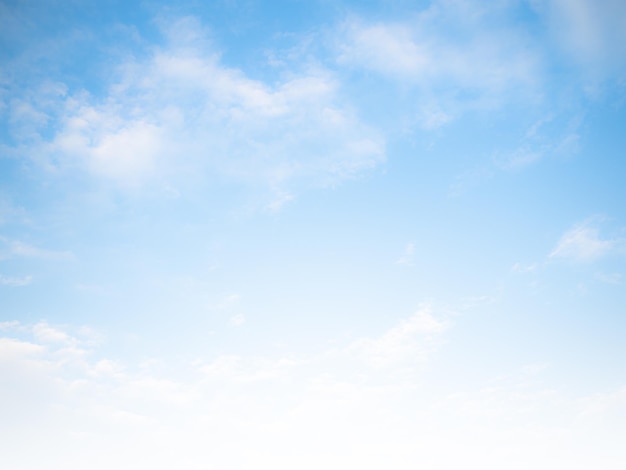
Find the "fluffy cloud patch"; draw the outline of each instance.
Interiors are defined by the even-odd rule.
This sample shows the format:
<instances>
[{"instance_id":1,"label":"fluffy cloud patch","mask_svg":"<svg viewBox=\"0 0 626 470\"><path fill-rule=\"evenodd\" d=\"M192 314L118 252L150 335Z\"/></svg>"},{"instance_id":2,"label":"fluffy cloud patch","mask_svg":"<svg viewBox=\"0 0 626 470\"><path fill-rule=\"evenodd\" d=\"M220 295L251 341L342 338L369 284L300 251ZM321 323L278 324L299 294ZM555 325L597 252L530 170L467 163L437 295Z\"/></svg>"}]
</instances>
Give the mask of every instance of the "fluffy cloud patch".
<instances>
[{"instance_id":1,"label":"fluffy cloud patch","mask_svg":"<svg viewBox=\"0 0 626 470\"><path fill-rule=\"evenodd\" d=\"M280 194L287 194L289 184L296 181L305 186L330 184L356 175L381 163L385 158L385 143L380 134L360 121L355 112L342 99L339 84L327 70L313 69L286 77L271 84L249 77L242 71L222 64L216 51L208 42L198 22L189 18L165 26L166 46L154 48L145 59L132 59L118 65L116 78L110 81L103 95L98 96L83 92L54 95L57 110L37 109L38 97L34 97L27 108L47 115L36 120L41 124L37 132L29 132L29 140L16 133L20 153L46 155L48 165L61 170L79 168L99 177L128 186L137 186L151 180L180 182L184 179L197 180L201 174L217 174L240 181L268 186ZM12 110L14 116L23 115L27 107L23 104ZM49 131L43 133L44 123Z\"/></svg>"}]
</instances>

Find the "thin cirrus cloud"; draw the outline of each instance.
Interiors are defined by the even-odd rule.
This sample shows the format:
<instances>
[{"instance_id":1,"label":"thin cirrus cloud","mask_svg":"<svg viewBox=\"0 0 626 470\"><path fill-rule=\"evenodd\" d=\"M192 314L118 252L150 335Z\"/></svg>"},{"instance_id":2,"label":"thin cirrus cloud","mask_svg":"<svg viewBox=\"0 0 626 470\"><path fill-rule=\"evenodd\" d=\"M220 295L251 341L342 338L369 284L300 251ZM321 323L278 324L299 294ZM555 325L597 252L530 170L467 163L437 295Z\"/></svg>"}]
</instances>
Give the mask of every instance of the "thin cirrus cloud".
<instances>
[{"instance_id":1,"label":"thin cirrus cloud","mask_svg":"<svg viewBox=\"0 0 626 470\"><path fill-rule=\"evenodd\" d=\"M439 0L406 18L381 21L358 17L350 17L336 31L334 41L336 59L341 67L375 74L416 93L416 121L423 129L432 130L446 125L471 110L500 108L507 104L523 102L549 106L549 112L568 108L572 95L565 101L554 100L558 93L546 93L552 85L549 68L558 63L565 71L560 80L576 87L580 86L581 76L585 87L583 95L596 87L586 86L611 77L621 80L626 60L624 52L626 7L618 0L597 3L587 0L564 1L536 0L520 6L516 2L450 1ZM527 8L530 16L544 27L538 35L524 31L511 21L511 12L517 8ZM556 141L543 148L523 150L511 156L511 166L524 166L539 159L545 151L553 151L561 144Z\"/></svg>"},{"instance_id":2,"label":"thin cirrus cloud","mask_svg":"<svg viewBox=\"0 0 626 470\"><path fill-rule=\"evenodd\" d=\"M603 239L600 235L599 229L588 224L580 224L567 231L561 238L549 256L550 258L559 259L565 259L580 262L590 262L598 260L619 248L623 242L618 239Z\"/></svg>"},{"instance_id":3,"label":"thin cirrus cloud","mask_svg":"<svg viewBox=\"0 0 626 470\"><path fill-rule=\"evenodd\" d=\"M490 38L479 39L473 44L461 44L451 43L433 34L424 33L417 27L402 23L397 24L387 23L370 24L358 22L351 22L346 26L338 61L371 69L394 78L412 81L417 85L435 87L441 82L468 88L475 87L485 91L499 91L516 83L533 82L533 58L520 51L509 56L506 44L496 45L491 44Z\"/></svg>"},{"instance_id":4,"label":"thin cirrus cloud","mask_svg":"<svg viewBox=\"0 0 626 470\"><path fill-rule=\"evenodd\" d=\"M508 152L504 152L494 157L494 165L504 171L514 171L522 169L545 158L564 157L570 157L579 151L580 131L583 121L582 116L569 116L565 119L558 119L552 115L548 115L539 119L527 130L518 147Z\"/></svg>"},{"instance_id":5,"label":"thin cirrus cloud","mask_svg":"<svg viewBox=\"0 0 626 470\"><path fill-rule=\"evenodd\" d=\"M395 21L376 22L353 18L345 22L339 30L335 43L338 64L346 67L371 71L409 88L414 88L420 95L417 119L424 129L433 129L442 126L469 109L499 106L502 102L536 94L541 76L541 56L526 36L512 31L494 28L487 12L479 2L440 2L433 2L429 8L406 19ZM468 12L459 12L459 6L463 6Z\"/></svg>"},{"instance_id":6,"label":"thin cirrus cloud","mask_svg":"<svg viewBox=\"0 0 626 470\"><path fill-rule=\"evenodd\" d=\"M118 65L119 77L111 80L104 96L96 97L84 91L66 93L63 84L46 88L47 98L55 100L59 111L38 119L54 130L48 138L41 129L37 138L21 139L18 132L18 152L47 155L47 164L60 170L76 168L124 186L137 186L151 180L167 181L183 174L187 176L202 172L212 172L242 181L263 184L275 189L281 200L275 204L279 206L291 198L287 188L292 180L304 181L304 185L324 185L357 175L362 171L373 168L385 160L385 142L380 134L360 121L349 105L342 101L339 84L327 70L318 69L291 76L272 85L247 77L242 71L221 65L219 55L205 39L205 34L196 19L186 18L163 27L167 45L152 50L144 60L133 59ZM12 113L42 113L34 103L26 103Z\"/></svg>"},{"instance_id":7,"label":"thin cirrus cloud","mask_svg":"<svg viewBox=\"0 0 626 470\"><path fill-rule=\"evenodd\" d=\"M32 258L46 260L70 260L74 258L74 255L69 251L60 251L41 248L32 244L19 240L11 239L0 235L0 259L17 257L24 258Z\"/></svg>"},{"instance_id":8,"label":"thin cirrus cloud","mask_svg":"<svg viewBox=\"0 0 626 470\"><path fill-rule=\"evenodd\" d=\"M17 277L13 276L4 276L0 275L0 285L15 287L22 287L31 284L32 280L32 276L28 275L28 276Z\"/></svg>"}]
</instances>

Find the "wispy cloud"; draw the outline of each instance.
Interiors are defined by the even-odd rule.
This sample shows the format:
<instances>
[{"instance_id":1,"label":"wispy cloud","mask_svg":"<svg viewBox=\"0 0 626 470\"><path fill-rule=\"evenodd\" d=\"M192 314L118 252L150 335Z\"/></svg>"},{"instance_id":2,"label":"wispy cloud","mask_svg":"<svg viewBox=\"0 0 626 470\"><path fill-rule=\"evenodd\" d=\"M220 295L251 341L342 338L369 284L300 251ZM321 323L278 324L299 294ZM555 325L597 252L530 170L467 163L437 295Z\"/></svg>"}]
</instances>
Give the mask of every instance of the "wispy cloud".
<instances>
[{"instance_id":1,"label":"wispy cloud","mask_svg":"<svg viewBox=\"0 0 626 470\"><path fill-rule=\"evenodd\" d=\"M475 187L483 185L503 172L514 172L521 171L546 159L560 159L565 161L580 151L580 128L583 122L583 115L577 115L571 118L570 113L557 115L550 113L538 118L520 134L517 142L507 148L496 150L488 162L484 162L459 174L449 186L449 195L453 197L459 196Z\"/></svg>"},{"instance_id":2,"label":"wispy cloud","mask_svg":"<svg viewBox=\"0 0 626 470\"><path fill-rule=\"evenodd\" d=\"M8 199L2 194L0 194L0 225L1 225L17 221L23 223L28 223L28 218L26 210L23 207L17 206L9 199Z\"/></svg>"},{"instance_id":3,"label":"wispy cloud","mask_svg":"<svg viewBox=\"0 0 626 470\"><path fill-rule=\"evenodd\" d=\"M415 250L415 245L413 242L409 242L406 246L402 255L396 260L396 264L409 266L413 266L414 262Z\"/></svg>"},{"instance_id":4,"label":"wispy cloud","mask_svg":"<svg viewBox=\"0 0 626 470\"><path fill-rule=\"evenodd\" d=\"M419 364L426 360L437 343L436 338L450 326L449 322L435 317L430 308L425 306L419 309L415 314L399 323L378 338L365 338L357 340L350 345L348 350L364 360L373 367L384 367L409 364Z\"/></svg>"},{"instance_id":5,"label":"wispy cloud","mask_svg":"<svg viewBox=\"0 0 626 470\"><path fill-rule=\"evenodd\" d=\"M616 272L610 273L598 272L595 276L596 279L603 283L615 285L619 285L623 284L623 274Z\"/></svg>"},{"instance_id":6,"label":"wispy cloud","mask_svg":"<svg viewBox=\"0 0 626 470\"><path fill-rule=\"evenodd\" d=\"M517 262L511 267L512 271L520 273L527 273L535 271L538 267L538 263L523 263Z\"/></svg>"},{"instance_id":7,"label":"wispy cloud","mask_svg":"<svg viewBox=\"0 0 626 470\"><path fill-rule=\"evenodd\" d=\"M0 285L10 286L17 287L21 287L29 285L32 281L32 276L14 277L9 277L0 275Z\"/></svg>"},{"instance_id":8,"label":"wispy cloud","mask_svg":"<svg viewBox=\"0 0 626 470\"><path fill-rule=\"evenodd\" d=\"M561 238L549 256L550 258L561 259L567 259L580 262L589 262L597 260L608 254L621 244L620 240L616 239L603 239L600 235L599 229L590 225L589 223L584 223L576 226L565 233Z\"/></svg>"},{"instance_id":9,"label":"wispy cloud","mask_svg":"<svg viewBox=\"0 0 626 470\"><path fill-rule=\"evenodd\" d=\"M199 22L191 17L163 24L167 45L153 50L147 58L118 64L119 75L110 81L104 96L93 96L86 92L55 95L58 112L49 115L51 138L38 131L37 139L26 141L17 134L19 152L27 156L35 153L47 156L47 163L62 171L77 168L127 186L137 186L149 181L164 181L175 190L182 177L196 179L204 172L215 172L242 181L266 185L282 196L270 203L273 211L289 200L289 182L298 181L304 185L322 185L352 177L381 163L385 158L385 142L380 134L360 121L349 105L342 100L338 83L329 71L319 68L270 84L248 77L240 70L221 64L218 52L210 45ZM37 107L36 96L30 107Z\"/></svg>"},{"instance_id":10,"label":"wispy cloud","mask_svg":"<svg viewBox=\"0 0 626 470\"><path fill-rule=\"evenodd\" d=\"M400 21L375 22L354 18L347 21L336 38L337 60L345 66L372 71L408 87L412 87L420 92L419 101L424 106L417 112L418 122L427 129L439 128L468 108L491 107L524 94L532 95L540 76L540 55L533 48L526 37L515 32L495 28L490 14L497 16L503 11L496 6L491 14L481 2L457 2L435 1L426 9Z\"/></svg>"},{"instance_id":11,"label":"wispy cloud","mask_svg":"<svg viewBox=\"0 0 626 470\"><path fill-rule=\"evenodd\" d=\"M227 294L223 296L218 300L208 305L209 310L230 310L240 305L241 299L241 295L236 293L230 293L232 294Z\"/></svg>"},{"instance_id":12,"label":"wispy cloud","mask_svg":"<svg viewBox=\"0 0 626 470\"><path fill-rule=\"evenodd\" d=\"M44 249L25 242L0 236L0 244L4 244L4 249L0 251L0 258L5 257L17 257L34 258L50 260L65 260L73 258L73 254L68 251L60 251Z\"/></svg>"},{"instance_id":13,"label":"wispy cloud","mask_svg":"<svg viewBox=\"0 0 626 470\"><path fill-rule=\"evenodd\" d=\"M579 150L579 129L583 121L582 116L569 117L561 119L551 114L540 118L530 126L516 148L507 152L500 152L494 159L494 163L499 169L511 171L519 170L548 157L570 157Z\"/></svg>"},{"instance_id":14,"label":"wispy cloud","mask_svg":"<svg viewBox=\"0 0 626 470\"><path fill-rule=\"evenodd\" d=\"M237 327L241 326L245 323L246 319L244 315L242 314L237 314L233 316L232 316L230 320L230 324L235 327Z\"/></svg>"}]
</instances>

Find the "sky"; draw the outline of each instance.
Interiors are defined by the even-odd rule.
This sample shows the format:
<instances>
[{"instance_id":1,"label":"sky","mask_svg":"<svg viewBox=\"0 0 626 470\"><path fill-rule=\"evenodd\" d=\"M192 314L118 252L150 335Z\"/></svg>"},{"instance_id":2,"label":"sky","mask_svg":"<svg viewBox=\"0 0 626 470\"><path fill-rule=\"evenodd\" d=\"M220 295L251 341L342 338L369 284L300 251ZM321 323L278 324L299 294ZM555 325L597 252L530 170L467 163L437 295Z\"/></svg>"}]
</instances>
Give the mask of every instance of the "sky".
<instances>
[{"instance_id":1,"label":"sky","mask_svg":"<svg viewBox=\"0 0 626 470\"><path fill-rule=\"evenodd\" d=\"M196 1L0 0L0 467L7 470L212 469L555 469L622 469L626 467L626 116L626 3L620 0L364 0L234 0Z\"/></svg>"}]
</instances>

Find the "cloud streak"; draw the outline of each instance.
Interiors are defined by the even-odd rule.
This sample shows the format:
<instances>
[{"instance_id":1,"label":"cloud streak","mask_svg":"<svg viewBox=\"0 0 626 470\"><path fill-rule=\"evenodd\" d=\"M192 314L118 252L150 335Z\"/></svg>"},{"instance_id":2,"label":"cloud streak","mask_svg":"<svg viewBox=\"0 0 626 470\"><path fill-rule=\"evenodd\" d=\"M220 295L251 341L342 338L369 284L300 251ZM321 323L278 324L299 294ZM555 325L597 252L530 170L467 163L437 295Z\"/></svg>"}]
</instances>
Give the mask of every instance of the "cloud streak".
<instances>
[{"instance_id":1,"label":"cloud streak","mask_svg":"<svg viewBox=\"0 0 626 470\"><path fill-rule=\"evenodd\" d=\"M0 236L0 243L4 243L4 250L0 250L0 259L5 258L11 258L15 257L22 258L30 258L46 260L66 260L73 259L74 255L68 251L58 251L41 248L25 242Z\"/></svg>"},{"instance_id":2,"label":"cloud streak","mask_svg":"<svg viewBox=\"0 0 626 470\"><path fill-rule=\"evenodd\" d=\"M589 262L596 261L614 251L622 242L617 239L602 239L598 229L587 224L582 224L576 226L565 233L561 238L549 256L550 258L559 259L566 259L578 262Z\"/></svg>"},{"instance_id":3,"label":"cloud streak","mask_svg":"<svg viewBox=\"0 0 626 470\"><path fill-rule=\"evenodd\" d=\"M29 285L32 281L32 276L14 277L9 277L0 275L0 285L15 287L21 287Z\"/></svg>"}]
</instances>

